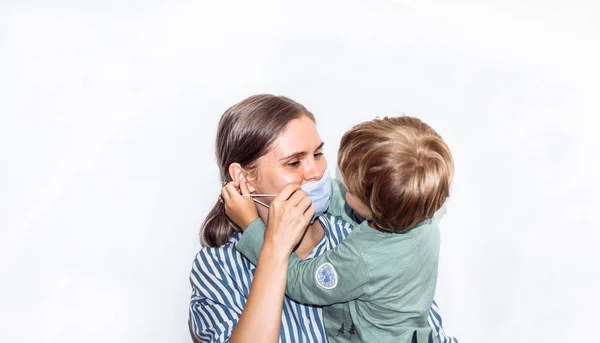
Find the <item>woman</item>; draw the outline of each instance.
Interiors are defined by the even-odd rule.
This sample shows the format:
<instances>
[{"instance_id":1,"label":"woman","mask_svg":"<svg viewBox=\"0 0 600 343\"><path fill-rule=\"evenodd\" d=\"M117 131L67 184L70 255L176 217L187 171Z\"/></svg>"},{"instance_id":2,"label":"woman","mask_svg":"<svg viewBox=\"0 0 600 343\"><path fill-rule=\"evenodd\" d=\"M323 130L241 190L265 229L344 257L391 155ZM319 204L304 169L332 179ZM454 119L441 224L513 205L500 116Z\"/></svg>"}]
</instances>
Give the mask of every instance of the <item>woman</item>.
<instances>
[{"instance_id":1,"label":"woman","mask_svg":"<svg viewBox=\"0 0 600 343\"><path fill-rule=\"evenodd\" d=\"M219 124L216 142L216 154L223 184L230 183L247 185L252 193L271 194L283 193L274 198L266 197L257 200L267 206L258 206L259 217L270 227L308 227L294 250L301 258L310 258L321 254L339 244L352 230L351 225L339 218L316 213L309 198L302 192L297 192L300 185L321 179L327 168L327 163L322 152L323 144L317 131L313 115L301 105L287 98L270 95L257 95L246 99L230 108L223 115ZM320 308L297 303L284 296L289 252L266 241L255 267L235 249L241 230L229 221L225 214L223 201L227 202L227 195L224 191L225 198L218 201L205 220L201 235L205 247L199 252L194 262L190 279L193 288L190 306L190 329L195 340L202 342L326 342ZM440 341L444 342L445 336L441 330L441 320L432 325L439 333ZM314 214L321 216L309 225ZM430 318L439 318L433 309ZM296 241L299 237L284 237ZM295 194L290 200L286 200L290 194Z\"/></svg>"}]
</instances>

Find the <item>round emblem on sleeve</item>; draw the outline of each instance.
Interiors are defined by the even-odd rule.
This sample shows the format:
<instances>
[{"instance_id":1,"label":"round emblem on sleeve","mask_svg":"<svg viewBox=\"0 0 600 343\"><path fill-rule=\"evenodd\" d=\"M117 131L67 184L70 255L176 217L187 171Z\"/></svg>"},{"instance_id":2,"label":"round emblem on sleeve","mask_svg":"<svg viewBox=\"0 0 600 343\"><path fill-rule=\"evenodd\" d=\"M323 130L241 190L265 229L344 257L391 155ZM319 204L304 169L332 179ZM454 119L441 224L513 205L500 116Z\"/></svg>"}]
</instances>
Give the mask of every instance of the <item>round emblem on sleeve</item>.
<instances>
[{"instance_id":1,"label":"round emblem on sleeve","mask_svg":"<svg viewBox=\"0 0 600 343\"><path fill-rule=\"evenodd\" d=\"M338 277L334 267L329 263L325 263L318 267L315 275L318 285L326 289L334 289L337 285Z\"/></svg>"}]
</instances>

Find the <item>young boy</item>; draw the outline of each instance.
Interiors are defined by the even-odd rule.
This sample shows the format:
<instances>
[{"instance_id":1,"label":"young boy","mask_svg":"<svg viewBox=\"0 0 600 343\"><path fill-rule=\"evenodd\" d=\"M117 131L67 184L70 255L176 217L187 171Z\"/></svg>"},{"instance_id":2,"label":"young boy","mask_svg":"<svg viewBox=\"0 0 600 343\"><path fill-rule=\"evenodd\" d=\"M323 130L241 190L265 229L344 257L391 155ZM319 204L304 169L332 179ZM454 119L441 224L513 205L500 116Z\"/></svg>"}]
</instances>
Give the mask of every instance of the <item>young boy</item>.
<instances>
[{"instance_id":1,"label":"young boy","mask_svg":"<svg viewBox=\"0 0 600 343\"><path fill-rule=\"evenodd\" d=\"M323 305L324 321L329 342L437 342L434 331L427 325L427 318L433 299L437 276L439 248L439 230L433 214L441 208L448 196L453 173L453 160L449 149L440 136L429 126L416 118L404 116L371 120L358 125L346 132L342 139L338 157L338 166L345 184L345 198L349 206L359 215L366 219L338 246L322 255L309 260L302 260L292 253L289 261L286 294L297 301L315 305ZM264 224L258 219L245 230L236 248L251 260L259 254L264 239ZM341 216L350 222L354 218L344 211L344 190L334 185L328 214Z\"/></svg>"}]
</instances>

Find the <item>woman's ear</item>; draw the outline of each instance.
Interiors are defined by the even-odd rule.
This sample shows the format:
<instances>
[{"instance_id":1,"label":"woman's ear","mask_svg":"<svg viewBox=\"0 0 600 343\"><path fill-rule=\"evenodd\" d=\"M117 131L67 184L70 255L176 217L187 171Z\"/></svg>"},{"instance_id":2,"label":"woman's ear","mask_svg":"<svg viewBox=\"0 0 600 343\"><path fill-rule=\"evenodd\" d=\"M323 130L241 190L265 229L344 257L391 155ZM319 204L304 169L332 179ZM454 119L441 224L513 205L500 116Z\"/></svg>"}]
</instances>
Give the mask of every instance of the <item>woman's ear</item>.
<instances>
[{"instance_id":1,"label":"woman's ear","mask_svg":"<svg viewBox=\"0 0 600 343\"><path fill-rule=\"evenodd\" d=\"M252 178L248 177L249 175L248 171L243 168L239 163L236 162L229 165L229 173L232 180L241 183L241 181L245 180L247 184L248 188L250 192L254 192L256 191L253 185L252 184L254 180Z\"/></svg>"},{"instance_id":2,"label":"woman's ear","mask_svg":"<svg viewBox=\"0 0 600 343\"><path fill-rule=\"evenodd\" d=\"M243 167L238 163L237 162L235 163L231 163L229 166L228 171L230 176L232 180L237 182L239 183L244 177L245 179L245 171Z\"/></svg>"}]
</instances>

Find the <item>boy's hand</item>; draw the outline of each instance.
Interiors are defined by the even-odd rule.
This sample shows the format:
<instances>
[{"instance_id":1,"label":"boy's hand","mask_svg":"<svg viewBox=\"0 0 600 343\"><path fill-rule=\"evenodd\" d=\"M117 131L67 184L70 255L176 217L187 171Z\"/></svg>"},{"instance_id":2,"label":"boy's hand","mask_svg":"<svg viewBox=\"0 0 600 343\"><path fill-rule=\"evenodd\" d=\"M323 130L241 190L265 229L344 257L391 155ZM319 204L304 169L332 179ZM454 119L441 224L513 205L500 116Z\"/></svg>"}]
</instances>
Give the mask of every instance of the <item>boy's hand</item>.
<instances>
[{"instance_id":1,"label":"boy's hand","mask_svg":"<svg viewBox=\"0 0 600 343\"><path fill-rule=\"evenodd\" d=\"M259 217L255 204L252 197L245 197L240 194L240 189L242 194L250 194L245 180L243 180L239 183L235 181L228 182L222 189L221 194L224 201L225 212L228 217L243 230L244 230L255 220Z\"/></svg>"}]
</instances>

